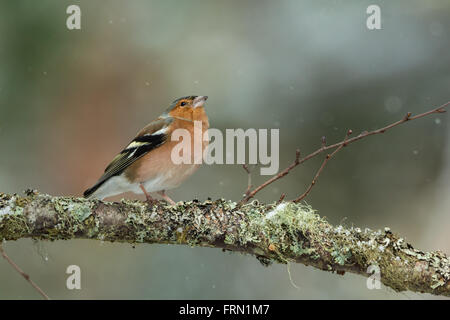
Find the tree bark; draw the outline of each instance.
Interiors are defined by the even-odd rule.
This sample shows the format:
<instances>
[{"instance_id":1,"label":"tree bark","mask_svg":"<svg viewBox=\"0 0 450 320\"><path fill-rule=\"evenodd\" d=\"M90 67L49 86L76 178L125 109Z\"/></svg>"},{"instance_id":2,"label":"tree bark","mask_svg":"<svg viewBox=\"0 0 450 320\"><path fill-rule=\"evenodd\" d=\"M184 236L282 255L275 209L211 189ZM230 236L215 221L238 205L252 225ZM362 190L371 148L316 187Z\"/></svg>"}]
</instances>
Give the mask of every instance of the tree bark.
<instances>
[{"instance_id":1,"label":"tree bark","mask_svg":"<svg viewBox=\"0 0 450 320\"><path fill-rule=\"evenodd\" d=\"M351 272L375 279L377 275L371 272L378 270L380 282L396 291L411 291L450 296L450 259L440 251L426 252L415 249L403 239L386 228L383 231L331 225L308 205L285 202L278 204L263 204L256 201L240 206L229 200L179 202L176 206L170 206L162 202L152 206L144 202L124 200L114 203L80 198L54 197L30 191L24 197L0 193L0 239L9 240L28 238L47 240L91 239L114 242L183 244L193 246L214 247L253 255L263 264L296 262L339 274Z\"/></svg>"}]
</instances>

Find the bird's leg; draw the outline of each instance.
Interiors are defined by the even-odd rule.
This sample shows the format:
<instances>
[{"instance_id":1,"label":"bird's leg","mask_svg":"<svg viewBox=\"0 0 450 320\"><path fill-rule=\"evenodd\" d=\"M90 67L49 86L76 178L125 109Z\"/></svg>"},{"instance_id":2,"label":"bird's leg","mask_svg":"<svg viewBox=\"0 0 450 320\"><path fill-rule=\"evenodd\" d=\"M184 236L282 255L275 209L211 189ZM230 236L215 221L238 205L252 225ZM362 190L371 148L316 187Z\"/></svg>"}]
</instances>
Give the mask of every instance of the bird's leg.
<instances>
[{"instance_id":1,"label":"bird's leg","mask_svg":"<svg viewBox=\"0 0 450 320\"><path fill-rule=\"evenodd\" d=\"M165 190L161 190L163 191L159 191L158 194L165 200L170 204L173 205L177 204L172 200L165 192Z\"/></svg>"},{"instance_id":2,"label":"bird's leg","mask_svg":"<svg viewBox=\"0 0 450 320\"><path fill-rule=\"evenodd\" d=\"M147 203L151 205L154 205L156 202L156 200L150 196L150 195L145 189L145 188L141 182L139 185L141 189L146 197Z\"/></svg>"}]
</instances>

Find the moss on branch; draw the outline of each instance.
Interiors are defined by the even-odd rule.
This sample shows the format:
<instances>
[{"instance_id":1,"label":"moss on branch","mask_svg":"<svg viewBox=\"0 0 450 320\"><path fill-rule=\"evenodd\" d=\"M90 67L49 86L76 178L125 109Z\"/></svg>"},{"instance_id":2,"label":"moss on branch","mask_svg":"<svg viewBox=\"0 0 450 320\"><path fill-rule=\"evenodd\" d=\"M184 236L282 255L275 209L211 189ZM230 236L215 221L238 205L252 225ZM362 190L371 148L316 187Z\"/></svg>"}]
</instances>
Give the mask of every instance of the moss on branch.
<instances>
[{"instance_id":1,"label":"moss on branch","mask_svg":"<svg viewBox=\"0 0 450 320\"><path fill-rule=\"evenodd\" d=\"M193 246L215 247L254 255L265 266L273 262L284 263L292 261L313 266L322 270L339 273L352 272L368 277L368 266L375 265L381 270L380 279L383 284L397 291L408 290L450 296L450 262L448 257L439 251L425 252L415 249L403 239L386 228L382 231L334 226L318 215L310 206L285 202L278 204L262 204L255 201L238 207L235 202L222 200L200 202L196 201L180 202L174 207L161 202L153 206L139 201L124 200L114 203L79 198L57 197L29 192L25 197L0 193L0 239L11 240L30 238L45 240L93 239L114 242L183 244Z\"/></svg>"}]
</instances>

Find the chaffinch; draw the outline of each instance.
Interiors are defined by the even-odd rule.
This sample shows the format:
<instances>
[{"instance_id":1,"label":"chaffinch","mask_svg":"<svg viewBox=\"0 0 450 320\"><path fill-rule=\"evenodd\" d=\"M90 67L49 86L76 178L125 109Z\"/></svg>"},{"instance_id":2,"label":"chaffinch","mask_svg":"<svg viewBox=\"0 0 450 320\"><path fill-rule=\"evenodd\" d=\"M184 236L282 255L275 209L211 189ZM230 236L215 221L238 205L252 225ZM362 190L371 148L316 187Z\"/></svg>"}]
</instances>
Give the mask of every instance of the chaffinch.
<instances>
[{"instance_id":1,"label":"chaffinch","mask_svg":"<svg viewBox=\"0 0 450 320\"><path fill-rule=\"evenodd\" d=\"M204 109L204 104L208 96L187 96L175 100L163 114L143 128L131 142L118 154L106 168L103 174L94 186L84 191L84 196L88 198L97 198L101 199L129 191L139 194L145 194L148 202L155 201L148 193L157 192L167 201L172 204L176 203L166 195L165 190L171 189L178 186L198 169L199 164L190 163L175 164L171 158L172 148L179 142L171 140L171 136L175 129L180 128L187 129L193 138L194 134L194 121L202 121L202 134L209 128L208 118ZM202 153L208 144L208 141L202 141Z\"/></svg>"}]
</instances>

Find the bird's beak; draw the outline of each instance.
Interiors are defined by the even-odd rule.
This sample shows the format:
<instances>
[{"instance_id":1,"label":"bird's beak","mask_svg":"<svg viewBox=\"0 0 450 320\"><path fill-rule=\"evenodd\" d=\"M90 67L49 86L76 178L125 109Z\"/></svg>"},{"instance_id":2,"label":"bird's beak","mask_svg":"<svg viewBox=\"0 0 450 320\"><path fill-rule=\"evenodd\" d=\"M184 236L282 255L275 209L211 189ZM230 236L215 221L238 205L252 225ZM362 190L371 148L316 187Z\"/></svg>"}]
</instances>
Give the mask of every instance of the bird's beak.
<instances>
[{"instance_id":1,"label":"bird's beak","mask_svg":"<svg viewBox=\"0 0 450 320\"><path fill-rule=\"evenodd\" d=\"M208 98L208 96L199 96L195 98L193 102L193 107L195 108L199 107L203 107L203 106L205 102Z\"/></svg>"}]
</instances>

